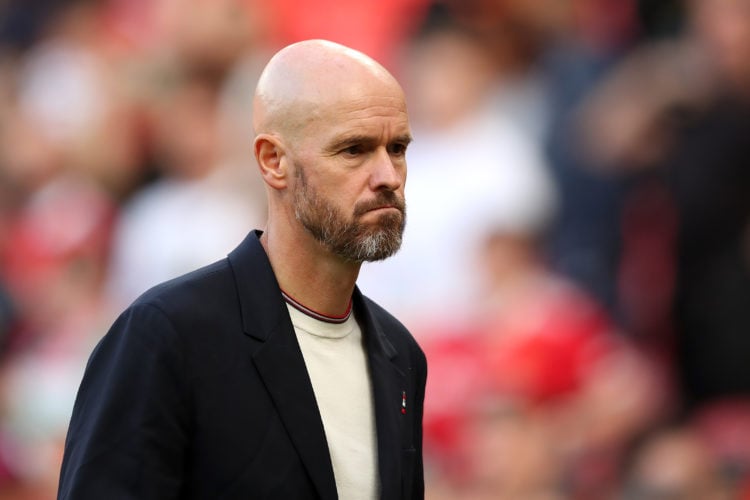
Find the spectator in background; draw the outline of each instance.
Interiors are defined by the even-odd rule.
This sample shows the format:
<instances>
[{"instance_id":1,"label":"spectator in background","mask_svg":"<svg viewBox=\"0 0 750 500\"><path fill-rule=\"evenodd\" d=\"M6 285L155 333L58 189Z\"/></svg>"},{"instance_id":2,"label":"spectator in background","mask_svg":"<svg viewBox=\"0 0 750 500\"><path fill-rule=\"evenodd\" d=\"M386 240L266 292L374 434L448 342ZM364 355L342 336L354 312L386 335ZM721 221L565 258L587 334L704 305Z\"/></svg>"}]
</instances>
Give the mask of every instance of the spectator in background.
<instances>
[{"instance_id":1,"label":"spectator in background","mask_svg":"<svg viewBox=\"0 0 750 500\"><path fill-rule=\"evenodd\" d=\"M722 481L731 491L736 492L734 498L739 498L743 500L750 498L750 399L728 399L723 401L706 406L692 414L687 422L690 427L705 445L710 455L717 463L718 471Z\"/></svg>"},{"instance_id":2,"label":"spectator in background","mask_svg":"<svg viewBox=\"0 0 750 500\"><path fill-rule=\"evenodd\" d=\"M131 88L131 71L117 58L113 57L112 45L101 35L100 24L102 16L100 5L96 2L74 1L64 7L48 27L44 36L23 55L15 80L15 98L21 122L33 128L30 132L37 135L37 144L45 154L59 156L56 166L54 158L35 164L23 163L15 171L16 176L35 183L43 182L46 173L34 167L41 163L49 169L64 169L91 179L119 199L130 192L140 177L139 166L140 155L135 107L137 103ZM39 156L33 149L28 154Z\"/></svg>"},{"instance_id":3,"label":"spectator in background","mask_svg":"<svg viewBox=\"0 0 750 500\"><path fill-rule=\"evenodd\" d=\"M724 398L750 397L750 269L747 241L750 213L750 173L747 131L750 126L749 84L750 76L750 3L745 0L690 1L690 28L682 40L648 46L635 53L588 100L579 121L587 138L586 151L602 165L631 176L629 203L638 215L629 225L630 241L636 245L622 277L623 301L635 334L670 349L674 357L676 382L681 391L682 409L689 412ZM659 315L669 320L653 322L654 304L658 304Z\"/></svg>"},{"instance_id":4,"label":"spectator in background","mask_svg":"<svg viewBox=\"0 0 750 500\"><path fill-rule=\"evenodd\" d=\"M458 487L453 489L451 498L457 500L562 500L566 498L563 482L563 465L556 442L546 422L533 412L523 408L510 406L498 401L485 400L472 407L472 415L464 432L467 456L467 473Z\"/></svg>"},{"instance_id":5,"label":"spectator in background","mask_svg":"<svg viewBox=\"0 0 750 500\"><path fill-rule=\"evenodd\" d=\"M637 33L636 0L574 0L562 2L551 0L446 0L442 2L459 25L472 32L487 53L496 70L498 100L494 111L508 119L534 142L533 146L544 152L543 159L555 185L559 201L555 224L550 227L545 250L554 267L580 285L611 312L616 312L616 278L620 240L618 224L621 199L624 189L622 179L597 173L580 153L571 126L575 109L600 78L611 68L634 41Z\"/></svg>"},{"instance_id":6,"label":"spectator in background","mask_svg":"<svg viewBox=\"0 0 750 500\"><path fill-rule=\"evenodd\" d=\"M476 36L448 21L429 26L411 45L405 67L406 90L410 98L416 140L409 153L412 166L407 192L412 204L402 250L392 259L363 269L361 280L374 296L399 313L418 335L428 336L437 332L435 327L462 321L479 297L478 279L482 271L477 265L484 236L489 224L502 218L508 226L535 224L549 215L555 202L555 193L544 163L531 138L502 114L497 100L498 72L491 55Z\"/></svg>"},{"instance_id":7,"label":"spectator in background","mask_svg":"<svg viewBox=\"0 0 750 500\"><path fill-rule=\"evenodd\" d=\"M97 185L80 178L60 175L35 192L15 217L9 235L9 246L2 263L3 274L18 308L19 320L8 341L0 369L0 404L3 408L1 428L6 437L2 460L22 484L40 498L51 497L56 489L56 474L52 471L59 466L65 432L75 394L76 381L80 379L88 353L101 334L104 306L102 287L114 206L111 198Z\"/></svg>"},{"instance_id":8,"label":"spectator in background","mask_svg":"<svg viewBox=\"0 0 750 500\"><path fill-rule=\"evenodd\" d=\"M714 72L719 76L715 98L680 134L666 161L670 175L670 185L678 215L676 248L675 321L678 366L683 394L687 407L694 407L732 397L750 398L750 248L748 244L750 225L750 144L747 139L750 128L750 0L711 0L690 2L697 42L704 45L707 52L706 65L701 71Z\"/></svg>"},{"instance_id":9,"label":"spectator in background","mask_svg":"<svg viewBox=\"0 0 750 500\"><path fill-rule=\"evenodd\" d=\"M624 488L617 500L658 500L670 498L685 500L733 500L744 497L737 496L738 491L733 492L722 475L719 464L708 445L695 430L689 427L674 427L656 430L647 436L633 452L632 462L625 473Z\"/></svg>"},{"instance_id":10,"label":"spectator in background","mask_svg":"<svg viewBox=\"0 0 750 500\"><path fill-rule=\"evenodd\" d=\"M129 121L120 120L120 134L105 135L97 150L91 149L92 139L125 107L115 75L121 74L104 57L94 30L96 10L93 4L75 2L60 9L42 36L21 58L5 60L12 70L3 71L2 97L4 113L0 114L0 175L3 196L0 220L0 276L16 306L17 318L7 342L0 367L3 446L0 453L12 479L1 486L13 485L17 494L44 499L53 495L66 427L75 394L68 386L81 376L87 353L101 334L103 304L102 289L115 208L115 186L108 181L119 178L120 168L128 169L134 159L129 153Z\"/></svg>"},{"instance_id":11,"label":"spectator in background","mask_svg":"<svg viewBox=\"0 0 750 500\"><path fill-rule=\"evenodd\" d=\"M679 39L646 46L632 54L587 101L579 118L588 152L598 163L630 177L626 233L630 257L623 261L621 304L634 334L647 346L660 348L673 369L672 375L678 395L678 410L685 419L711 420L715 431L706 435L708 446L723 453L733 484L748 483L747 457L734 451L726 455L726 433L749 427L746 408L750 395L750 346L747 333L750 329L750 271L747 242L749 214L750 171L747 132L750 128L750 3L745 0L689 1L688 31ZM744 442L743 432L735 433L734 442Z\"/></svg>"},{"instance_id":12,"label":"spectator in background","mask_svg":"<svg viewBox=\"0 0 750 500\"><path fill-rule=\"evenodd\" d=\"M633 437L657 420L666 408L662 376L654 365L617 332L605 310L569 280L552 272L542 257L544 226L506 226L500 218L486 236L482 262L483 290L471 320L464 323L465 330L422 341L431 365L425 416L426 450L438 477L442 475L471 490L475 473L487 480L494 466L498 475L494 493L499 498L526 498L526 494L566 495L565 498L602 498L613 491L623 454ZM469 430L485 429L488 442L498 441L491 436L503 436L520 447L528 445L531 456L548 455L555 457L543 466L536 462L526 465L543 469L511 474L503 469L501 457L493 465L474 454L490 449L476 446L484 438L473 436ZM483 419L480 401L513 416L524 427L540 430L549 450L539 451L541 437L527 441L502 432L507 419ZM537 478L540 483L528 483L525 495L507 489L513 482L510 477ZM497 422L499 433L494 435L489 422ZM477 463L482 463L480 470L473 470ZM473 427L477 417L482 425ZM523 462L513 464L523 469Z\"/></svg>"},{"instance_id":13,"label":"spectator in background","mask_svg":"<svg viewBox=\"0 0 750 500\"><path fill-rule=\"evenodd\" d=\"M248 3L231 0L196 2L189 10L170 0L138 3L114 1L104 3L103 17L112 30L105 35L127 75L138 119L145 170L136 186L124 193L121 213L116 225L106 289L113 308L118 309L133 300L144 288L187 271L204 262L221 258L244 236L247 227L259 224L265 214L265 196L259 182L246 167L250 157L247 143L252 115L245 85L240 94L236 87L258 78L259 67L237 79L243 61L256 59L264 47L264 33L257 23L264 11L254 11Z\"/></svg>"},{"instance_id":14,"label":"spectator in background","mask_svg":"<svg viewBox=\"0 0 750 500\"><path fill-rule=\"evenodd\" d=\"M617 276L622 241L619 224L623 198L626 187L623 178L604 174L596 169L596 164L582 153L574 125L578 108L588 95L634 44L637 30L636 0L575 0L567 2L536 0L525 11L529 14L527 23L536 26L544 43L538 58L539 71L543 76L549 108L549 125L545 135L546 157L559 193L559 211L546 242L548 256L553 267L582 287L618 321ZM549 3L566 5L552 8ZM550 17L548 11L558 13Z\"/></svg>"},{"instance_id":15,"label":"spectator in background","mask_svg":"<svg viewBox=\"0 0 750 500\"><path fill-rule=\"evenodd\" d=\"M123 208L117 225L107 286L114 306L124 306L150 286L188 271L203 263L219 259L239 242L248 228L262 219L251 187L257 185L244 175L240 175L234 167L225 163L220 125L219 88L212 78L188 71L173 76L172 85L162 91L154 108L154 149L163 177L136 193Z\"/></svg>"}]
</instances>

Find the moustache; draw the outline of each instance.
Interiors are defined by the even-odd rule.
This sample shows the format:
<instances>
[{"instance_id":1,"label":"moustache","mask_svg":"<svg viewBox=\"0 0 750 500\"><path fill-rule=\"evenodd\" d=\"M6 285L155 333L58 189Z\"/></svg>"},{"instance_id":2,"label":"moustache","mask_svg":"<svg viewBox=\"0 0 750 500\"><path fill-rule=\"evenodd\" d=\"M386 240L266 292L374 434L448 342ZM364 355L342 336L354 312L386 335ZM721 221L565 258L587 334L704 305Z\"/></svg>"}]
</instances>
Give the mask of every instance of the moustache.
<instances>
[{"instance_id":1,"label":"moustache","mask_svg":"<svg viewBox=\"0 0 750 500\"><path fill-rule=\"evenodd\" d=\"M355 205L354 214L356 216L362 215L371 210L386 207L390 207L398 209L403 215L406 207L404 198L391 191L387 191L378 194L376 198L372 200L361 202Z\"/></svg>"}]
</instances>

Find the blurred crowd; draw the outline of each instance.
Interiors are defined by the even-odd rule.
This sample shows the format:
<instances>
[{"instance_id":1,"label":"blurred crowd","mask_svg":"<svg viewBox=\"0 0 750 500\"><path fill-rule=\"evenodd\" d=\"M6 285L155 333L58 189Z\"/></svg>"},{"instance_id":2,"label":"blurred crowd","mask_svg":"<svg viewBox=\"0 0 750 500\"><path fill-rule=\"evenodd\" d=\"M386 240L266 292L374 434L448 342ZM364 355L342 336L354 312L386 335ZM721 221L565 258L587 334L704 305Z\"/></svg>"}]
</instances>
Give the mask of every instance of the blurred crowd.
<instances>
[{"instance_id":1,"label":"blurred crowd","mask_svg":"<svg viewBox=\"0 0 750 500\"><path fill-rule=\"evenodd\" d=\"M358 48L379 60L404 84L415 140L408 153L407 226L402 251L389 260L363 266L358 286L404 321L424 347L430 365L424 418L427 500L750 500L750 0L275 0L7 0L0 3L0 499L53 499L64 440L75 393L90 351L122 308L149 286L225 256L251 228L264 225L265 196L252 156L251 99L255 81L268 56L285 44L307 38L326 38Z\"/></svg>"}]
</instances>

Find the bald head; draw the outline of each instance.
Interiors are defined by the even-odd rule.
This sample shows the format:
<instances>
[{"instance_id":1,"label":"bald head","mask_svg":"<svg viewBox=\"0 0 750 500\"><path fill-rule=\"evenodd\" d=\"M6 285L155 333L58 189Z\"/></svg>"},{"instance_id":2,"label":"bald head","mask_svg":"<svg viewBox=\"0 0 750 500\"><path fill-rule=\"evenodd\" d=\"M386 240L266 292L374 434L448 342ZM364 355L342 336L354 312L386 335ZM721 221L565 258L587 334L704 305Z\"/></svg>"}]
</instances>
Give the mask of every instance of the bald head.
<instances>
[{"instance_id":1,"label":"bald head","mask_svg":"<svg viewBox=\"0 0 750 500\"><path fill-rule=\"evenodd\" d=\"M253 125L256 134L269 133L292 137L303 130L308 123L322 117L326 109L336 102L347 99L355 100L372 93L388 95L403 99L403 92L394 77L381 65L365 54L337 43L323 40L307 40L287 46L273 56L262 73L255 92L253 104Z\"/></svg>"}]
</instances>

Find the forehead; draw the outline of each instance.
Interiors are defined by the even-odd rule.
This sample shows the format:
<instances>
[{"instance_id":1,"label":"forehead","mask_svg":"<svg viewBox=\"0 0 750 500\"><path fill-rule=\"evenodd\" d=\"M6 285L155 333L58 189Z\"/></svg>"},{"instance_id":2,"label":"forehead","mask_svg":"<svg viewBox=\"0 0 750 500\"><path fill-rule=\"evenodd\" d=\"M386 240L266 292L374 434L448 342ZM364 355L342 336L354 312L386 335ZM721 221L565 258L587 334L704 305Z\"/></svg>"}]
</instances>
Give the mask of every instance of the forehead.
<instances>
[{"instance_id":1,"label":"forehead","mask_svg":"<svg viewBox=\"0 0 750 500\"><path fill-rule=\"evenodd\" d=\"M410 130L406 105L403 96L394 93L390 95L378 94L368 94L352 97L341 96L322 108L311 124L314 131L322 133L329 138L340 135L353 134L381 137L390 137L409 134Z\"/></svg>"}]
</instances>

